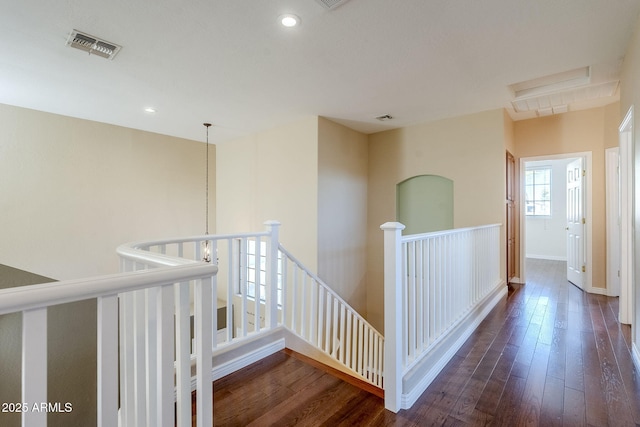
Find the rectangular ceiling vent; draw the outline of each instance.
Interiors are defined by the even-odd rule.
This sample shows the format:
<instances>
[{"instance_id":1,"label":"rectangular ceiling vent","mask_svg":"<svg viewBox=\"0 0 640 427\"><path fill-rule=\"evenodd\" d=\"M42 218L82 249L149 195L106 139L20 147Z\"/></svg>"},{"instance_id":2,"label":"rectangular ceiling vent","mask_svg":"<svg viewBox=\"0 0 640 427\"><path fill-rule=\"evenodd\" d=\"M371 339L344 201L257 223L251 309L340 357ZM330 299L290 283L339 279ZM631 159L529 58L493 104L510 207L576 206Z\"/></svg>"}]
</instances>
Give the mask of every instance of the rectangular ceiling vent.
<instances>
[{"instance_id":1,"label":"rectangular ceiling vent","mask_svg":"<svg viewBox=\"0 0 640 427\"><path fill-rule=\"evenodd\" d=\"M340 6L348 1L349 0L316 0L317 2L327 9L334 9Z\"/></svg>"},{"instance_id":2,"label":"rectangular ceiling vent","mask_svg":"<svg viewBox=\"0 0 640 427\"><path fill-rule=\"evenodd\" d=\"M95 55L112 60L120 50L121 46L90 35L74 29L67 40L67 46L85 51L91 55Z\"/></svg>"}]
</instances>

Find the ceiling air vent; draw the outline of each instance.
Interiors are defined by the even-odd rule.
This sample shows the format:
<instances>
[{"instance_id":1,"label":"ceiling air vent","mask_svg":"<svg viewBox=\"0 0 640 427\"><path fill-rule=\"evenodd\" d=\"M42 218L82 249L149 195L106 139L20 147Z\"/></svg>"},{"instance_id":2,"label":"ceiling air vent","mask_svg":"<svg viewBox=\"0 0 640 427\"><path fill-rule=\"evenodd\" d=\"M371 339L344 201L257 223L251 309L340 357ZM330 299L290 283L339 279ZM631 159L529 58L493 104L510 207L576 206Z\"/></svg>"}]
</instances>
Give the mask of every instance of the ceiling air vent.
<instances>
[{"instance_id":1,"label":"ceiling air vent","mask_svg":"<svg viewBox=\"0 0 640 427\"><path fill-rule=\"evenodd\" d=\"M316 0L317 2L327 9L334 9L347 2L349 0Z\"/></svg>"},{"instance_id":2,"label":"ceiling air vent","mask_svg":"<svg viewBox=\"0 0 640 427\"><path fill-rule=\"evenodd\" d=\"M66 44L71 47L82 50L89 53L91 55L96 55L108 59L113 59L122 47L115 44L76 30L73 30L68 39Z\"/></svg>"}]
</instances>

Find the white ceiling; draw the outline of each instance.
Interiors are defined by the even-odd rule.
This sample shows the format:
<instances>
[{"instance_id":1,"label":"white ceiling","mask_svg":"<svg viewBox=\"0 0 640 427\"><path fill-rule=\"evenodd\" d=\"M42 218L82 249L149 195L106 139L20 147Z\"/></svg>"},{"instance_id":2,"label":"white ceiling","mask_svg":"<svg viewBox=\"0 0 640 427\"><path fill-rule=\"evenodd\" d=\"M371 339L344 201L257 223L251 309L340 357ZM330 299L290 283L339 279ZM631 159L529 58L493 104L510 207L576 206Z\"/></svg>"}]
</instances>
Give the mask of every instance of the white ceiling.
<instances>
[{"instance_id":1,"label":"white ceiling","mask_svg":"<svg viewBox=\"0 0 640 427\"><path fill-rule=\"evenodd\" d=\"M511 108L513 94L508 85L585 66L606 70L607 78L615 77L640 11L640 0L351 0L329 11L316 0L64 0L0 0L0 103L24 107L197 140L204 140L203 121L213 122L210 141L218 143L290 122L309 115L321 115L366 133L496 108ZM123 46L113 62L66 46L66 38L74 28ZM302 25L291 30L280 26L276 18L285 12L301 16ZM380 123L375 116L391 114L395 119ZM152 115L142 110L150 105L159 111ZM615 97L599 101L611 102Z\"/></svg>"}]
</instances>

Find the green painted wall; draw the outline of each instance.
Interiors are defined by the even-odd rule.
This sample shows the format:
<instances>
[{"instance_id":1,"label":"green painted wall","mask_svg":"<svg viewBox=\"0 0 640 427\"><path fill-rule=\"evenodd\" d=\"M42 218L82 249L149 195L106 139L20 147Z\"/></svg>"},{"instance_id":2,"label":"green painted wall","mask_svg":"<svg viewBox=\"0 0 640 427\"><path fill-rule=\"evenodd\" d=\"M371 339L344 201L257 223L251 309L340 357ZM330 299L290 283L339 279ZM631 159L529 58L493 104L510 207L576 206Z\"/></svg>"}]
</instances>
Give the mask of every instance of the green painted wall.
<instances>
[{"instance_id":1,"label":"green painted wall","mask_svg":"<svg viewBox=\"0 0 640 427\"><path fill-rule=\"evenodd\" d=\"M416 234L449 229L453 229L453 181L444 177L435 175L420 175L405 180L397 185L397 220L406 226L403 235Z\"/></svg>"}]
</instances>

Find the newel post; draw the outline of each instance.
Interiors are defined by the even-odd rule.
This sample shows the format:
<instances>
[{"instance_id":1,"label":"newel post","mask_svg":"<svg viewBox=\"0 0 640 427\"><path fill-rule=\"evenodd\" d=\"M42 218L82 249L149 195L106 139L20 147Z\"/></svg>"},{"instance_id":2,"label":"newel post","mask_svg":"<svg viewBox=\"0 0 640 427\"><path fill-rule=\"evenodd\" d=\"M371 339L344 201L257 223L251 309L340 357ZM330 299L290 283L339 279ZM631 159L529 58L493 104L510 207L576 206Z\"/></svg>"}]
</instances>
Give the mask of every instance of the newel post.
<instances>
[{"instance_id":1,"label":"newel post","mask_svg":"<svg viewBox=\"0 0 640 427\"><path fill-rule=\"evenodd\" d=\"M402 224L397 222L387 222L380 227L384 233L384 337L385 341L384 356L384 376L385 408L395 413L401 408L402 384L402 289L402 270L401 231L406 227Z\"/></svg>"},{"instance_id":2,"label":"newel post","mask_svg":"<svg viewBox=\"0 0 640 427\"><path fill-rule=\"evenodd\" d=\"M276 328L278 323L277 291L278 277L278 261L279 239L279 232L280 222L273 220L269 220L264 223L270 235L267 252L266 279L266 288L268 305L266 303L266 321L265 323L269 329Z\"/></svg>"}]
</instances>

